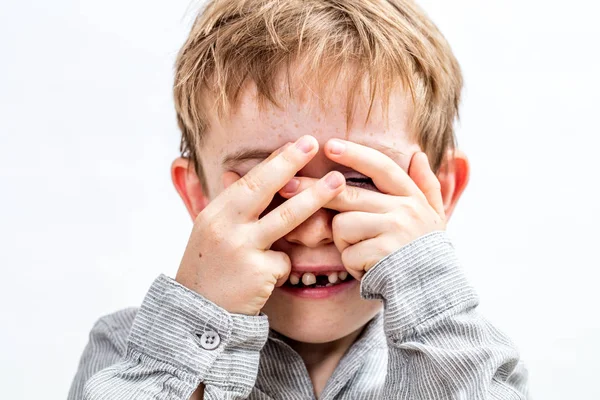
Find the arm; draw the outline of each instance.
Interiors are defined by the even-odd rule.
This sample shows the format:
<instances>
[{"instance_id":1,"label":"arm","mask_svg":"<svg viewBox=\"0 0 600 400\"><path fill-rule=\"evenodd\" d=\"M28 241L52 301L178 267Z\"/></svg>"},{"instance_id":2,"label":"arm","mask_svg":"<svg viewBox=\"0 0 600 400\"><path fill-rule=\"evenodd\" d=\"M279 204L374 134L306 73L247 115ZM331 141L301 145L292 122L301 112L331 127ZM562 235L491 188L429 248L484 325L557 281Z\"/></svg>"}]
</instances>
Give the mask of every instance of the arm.
<instances>
[{"instance_id":1,"label":"arm","mask_svg":"<svg viewBox=\"0 0 600 400\"><path fill-rule=\"evenodd\" d=\"M358 179L362 187L348 187L324 207L339 211L332 219L333 241L340 252L345 269L361 282L361 296L366 299L379 299L384 301L384 323L389 351L389 363L385 386L385 399L524 399L526 376L518 362L518 352L508 338L477 313L478 298L462 274L452 245L445 232L447 208L451 212L469 174L445 176L444 180L457 188L450 203L444 201L441 185L424 152L418 151L412 153L408 173L394 160L373 148L336 138L325 144L325 155L335 162L353 169L366 177ZM293 193L281 193L287 197L294 196L312 184L313 178L303 178L300 187Z\"/></svg>"},{"instance_id":2,"label":"arm","mask_svg":"<svg viewBox=\"0 0 600 400\"><path fill-rule=\"evenodd\" d=\"M84 383L87 373L79 372L73 385L71 399L97 400L102 399L189 399L194 394L192 398L217 399L246 399L254 385L258 369L259 353L268 336L268 321L266 315L252 316L231 314L168 277L162 275L153 282L135 319L127 340L124 355L120 346L113 346L110 333L103 326L92 335L96 344L87 346L79 371L95 369L94 365L108 366L96 373ZM217 338L203 340L202 335L209 331L216 332ZM83 385L83 397L74 397ZM199 387L201 381L205 385L204 390Z\"/></svg>"},{"instance_id":3,"label":"arm","mask_svg":"<svg viewBox=\"0 0 600 400\"><path fill-rule=\"evenodd\" d=\"M247 397L253 388L258 370L259 352L268 338L268 317L260 312L275 288L285 284L290 272L292 262L284 252L271 250L272 244L294 229L344 189L344 178L339 172L332 171L310 189L263 215L276 192L283 187L318 153L318 143L314 137L302 136L295 144L287 143L242 177L231 171L224 175L224 190L214 199L204 205L200 213L194 216L194 225L175 280L162 275L154 282L137 315L127 341L127 351L119 361L92 376L85 385L83 398L88 400L137 398L142 399L188 399L201 383L205 385L193 395L198 396L202 390L204 399L242 399Z\"/></svg>"},{"instance_id":4,"label":"arm","mask_svg":"<svg viewBox=\"0 0 600 400\"><path fill-rule=\"evenodd\" d=\"M126 342L127 336L136 313L136 308L128 308L100 318L94 325L89 335L89 340L80 359L79 365L68 395L68 400L77 400L83 398L83 393L84 385L90 377L99 371L116 363L125 355L126 349Z\"/></svg>"},{"instance_id":5,"label":"arm","mask_svg":"<svg viewBox=\"0 0 600 400\"><path fill-rule=\"evenodd\" d=\"M361 284L361 296L366 299L382 299L384 303L385 330L389 349L388 369L384 389L385 399L526 399L526 371L519 362L518 351L508 338L477 312L478 299L476 293L468 284L461 270L452 244L445 231L435 231L420 237L382 259L364 275Z\"/></svg>"}]
</instances>

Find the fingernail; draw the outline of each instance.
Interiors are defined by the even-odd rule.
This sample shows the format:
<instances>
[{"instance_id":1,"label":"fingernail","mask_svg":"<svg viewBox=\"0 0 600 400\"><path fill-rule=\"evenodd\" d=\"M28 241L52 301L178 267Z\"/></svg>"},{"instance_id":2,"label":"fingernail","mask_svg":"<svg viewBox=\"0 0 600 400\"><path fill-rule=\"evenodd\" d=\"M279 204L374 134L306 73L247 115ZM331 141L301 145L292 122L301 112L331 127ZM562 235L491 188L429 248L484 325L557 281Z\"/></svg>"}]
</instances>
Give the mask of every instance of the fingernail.
<instances>
[{"instance_id":1,"label":"fingernail","mask_svg":"<svg viewBox=\"0 0 600 400\"><path fill-rule=\"evenodd\" d=\"M326 185L331 189L335 189L342 185L344 181L343 177L338 173L331 173L326 177L325 181Z\"/></svg>"},{"instance_id":2,"label":"fingernail","mask_svg":"<svg viewBox=\"0 0 600 400\"><path fill-rule=\"evenodd\" d=\"M282 189L283 192L290 193L295 193L298 188L300 184L300 182L298 179L294 178L292 178Z\"/></svg>"},{"instance_id":3,"label":"fingernail","mask_svg":"<svg viewBox=\"0 0 600 400\"><path fill-rule=\"evenodd\" d=\"M330 152L333 154L339 155L340 154L345 150L346 146L343 142L336 140L332 140L330 143Z\"/></svg>"},{"instance_id":4,"label":"fingernail","mask_svg":"<svg viewBox=\"0 0 600 400\"><path fill-rule=\"evenodd\" d=\"M296 142L296 147L305 153L309 153L313 148L314 144L310 137L305 136L301 138Z\"/></svg>"}]
</instances>

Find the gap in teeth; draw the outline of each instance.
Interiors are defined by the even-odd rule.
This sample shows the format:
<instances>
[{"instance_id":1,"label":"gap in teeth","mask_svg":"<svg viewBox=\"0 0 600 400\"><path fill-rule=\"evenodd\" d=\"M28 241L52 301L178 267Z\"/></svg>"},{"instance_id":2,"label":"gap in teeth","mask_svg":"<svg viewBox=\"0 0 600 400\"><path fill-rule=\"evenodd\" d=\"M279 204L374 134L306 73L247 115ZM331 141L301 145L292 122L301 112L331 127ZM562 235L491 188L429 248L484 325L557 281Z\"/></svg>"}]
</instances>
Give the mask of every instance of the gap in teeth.
<instances>
[{"instance_id":1,"label":"gap in teeth","mask_svg":"<svg viewBox=\"0 0 600 400\"><path fill-rule=\"evenodd\" d=\"M306 272L300 275L294 274L290 274L289 279L290 284L294 286L300 284L301 281L304 286L310 286L316 284L318 276L327 276L328 283L325 284L326 287L332 286L337 283L338 283L347 279L348 275L347 271L335 271L328 273L318 273Z\"/></svg>"}]
</instances>

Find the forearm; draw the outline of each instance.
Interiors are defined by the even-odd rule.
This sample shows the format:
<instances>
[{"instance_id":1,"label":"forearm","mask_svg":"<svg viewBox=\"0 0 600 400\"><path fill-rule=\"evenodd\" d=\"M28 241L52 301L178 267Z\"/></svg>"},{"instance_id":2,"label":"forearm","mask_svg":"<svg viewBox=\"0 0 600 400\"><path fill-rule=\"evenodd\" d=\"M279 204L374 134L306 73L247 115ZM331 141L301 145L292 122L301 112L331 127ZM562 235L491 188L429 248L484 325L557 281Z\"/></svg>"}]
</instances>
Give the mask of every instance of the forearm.
<instances>
[{"instance_id":1,"label":"forearm","mask_svg":"<svg viewBox=\"0 0 600 400\"><path fill-rule=\"evenodd\" d=\"M136 317L127 340L127 352L119 362L93 375L85 385L84 398L88 400L137 398L135 399L180 399L187 400L191 398L218 399L246 399L254 385L258 368L259 353L268 336L268 321L266 316L246 316L229 313L171 279L163 275L153 283ZM202 334L212 332L208 337Z\"/></svg>"},{"instance_id":2,"label":"forearm","mask_svg":"<svg viewBox=\"0 0 600 400\"><path fill-rule=\"evenodd\" d=\"M519 357L516 348L505 335L477 313L478 298L461 271L454 249L445 231L436 231L415 240L382 260L365 275L361 284L361 293L364 298L378 298L384 301L385 332L388 340L389 354L385 391L386 398L419 399L437 398L444 399L524 399L525 395L507 379L515 371Z\"/></svg>"}]
</instances>

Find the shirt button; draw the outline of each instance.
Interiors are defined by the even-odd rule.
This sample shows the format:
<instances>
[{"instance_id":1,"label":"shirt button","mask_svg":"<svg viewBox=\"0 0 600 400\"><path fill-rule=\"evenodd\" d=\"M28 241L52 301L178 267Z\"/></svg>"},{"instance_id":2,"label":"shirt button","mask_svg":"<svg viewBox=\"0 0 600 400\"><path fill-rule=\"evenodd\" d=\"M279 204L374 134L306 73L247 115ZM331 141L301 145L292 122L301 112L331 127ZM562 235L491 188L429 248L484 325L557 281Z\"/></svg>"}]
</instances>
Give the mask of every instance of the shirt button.
<instances>
[{"instance_id":1,"label":"shirt button","mask_svg":"<svg viewBox=\"0 0 600 400\"><path fill-rule=\"evenodd\" d=\"M207 350L211 350L217 348L220 342L220 338L217 332L216 332L212 330L207 330L201 335L200 339L200 343L203 348Z\"/></svg>"}]
</instances>

